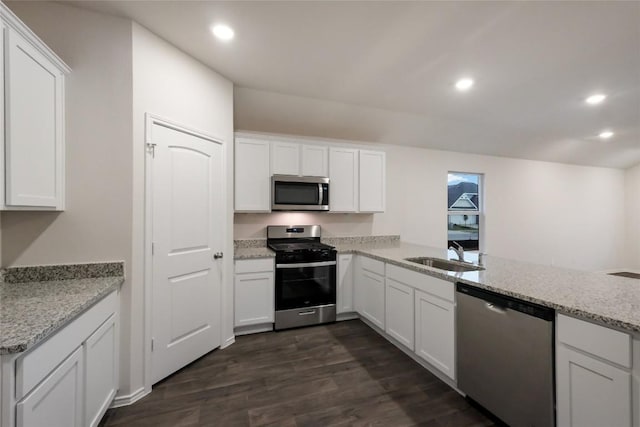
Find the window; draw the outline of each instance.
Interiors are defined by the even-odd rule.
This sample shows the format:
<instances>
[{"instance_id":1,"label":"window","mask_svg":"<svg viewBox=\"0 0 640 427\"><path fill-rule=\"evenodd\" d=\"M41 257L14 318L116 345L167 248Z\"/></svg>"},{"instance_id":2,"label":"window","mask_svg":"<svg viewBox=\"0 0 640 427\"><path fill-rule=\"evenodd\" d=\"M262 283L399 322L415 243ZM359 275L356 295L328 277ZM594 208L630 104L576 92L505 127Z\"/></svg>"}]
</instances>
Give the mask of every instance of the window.
<instances>
[{"instance_id":1,"label":"window","mask_svg":"<svg viewBox=\"0 0 640 427\"><path fill-rule=\"evenodd\" d=\"M448 248L455 241L464 247L465 250L479 250L480 246L481 226L481 216L482 175L466 173L450 172L448 175Z\"/></svg>"}]
</instances>

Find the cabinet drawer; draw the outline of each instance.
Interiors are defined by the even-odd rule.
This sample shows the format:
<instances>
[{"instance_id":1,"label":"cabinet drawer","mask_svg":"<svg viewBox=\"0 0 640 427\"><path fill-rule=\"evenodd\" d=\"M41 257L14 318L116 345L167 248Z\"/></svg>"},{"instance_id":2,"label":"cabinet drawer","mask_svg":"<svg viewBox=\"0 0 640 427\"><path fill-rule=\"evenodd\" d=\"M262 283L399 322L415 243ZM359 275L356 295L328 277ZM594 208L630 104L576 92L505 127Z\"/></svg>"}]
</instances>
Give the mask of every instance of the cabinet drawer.
<instances>
[{"instance_id":1,"label":"cabinet drawer","mask_svg":"<svg viewBox=\"0 0 640 427\"><path fill-rule=\"evenodd\" d=\"M20 400L39 383L76 349L117 310L117 292L114 291L87 311L82 314L68 325L17 360L16 383L16 400Z\"/></svg>"},{"instance_id":2,"label":"cabinet drawer","mask_svg":"<svg viewBox=\"0 0 640 427\"><path fill-rule=\"evenodd\" d=\"M453 283L424 274L400 267L392 265L388 265L386 270L388 277L398 282L403 283L417 289L428 293L450 302L454 302L454 296L455 292Z\"/></svg>"},{"instance_id":3,"label":"cabinet drawer","mask_svg":"<svg viewBox=\"0 0 640 427\"><path fill-rule=\"evenodd\" d=\"M258 259L238 260L235 261L235 273L238 274L247 273L268 272L272 272L274 269L274 258L262 258Z\"/></svg>"},{"instance_id":4,"label":"cabinet drawer","mask_svg":"<svg viewBox=\"0 0 640 427\"><path fill-rule=\"evenodd\" d=\"M363 256L360 259L360 264L362 269L367 270L376 274L384 276L385 274L385 263L381 261L376 260Z\"/></svg>"},{"instance_id":5,"label":"cabinet drawer","mask_svg":"<svg viewBox=\"0 0 640 427\"><path fill-rule=\"evenodd\" d=\"M631 368L631 335L602 326L563 315L559 313L557 317L558 322L557 326L558 340L566 344L625 367Z\"/></svg>"}]
</instances>

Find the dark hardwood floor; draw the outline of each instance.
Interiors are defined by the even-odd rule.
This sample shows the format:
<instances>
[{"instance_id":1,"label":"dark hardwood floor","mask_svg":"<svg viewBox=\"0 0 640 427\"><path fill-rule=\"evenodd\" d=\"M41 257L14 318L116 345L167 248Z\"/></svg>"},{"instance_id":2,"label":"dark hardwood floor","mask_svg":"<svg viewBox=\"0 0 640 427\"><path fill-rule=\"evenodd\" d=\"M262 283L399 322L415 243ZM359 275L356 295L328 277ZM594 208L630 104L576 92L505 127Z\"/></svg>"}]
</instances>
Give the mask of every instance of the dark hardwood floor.
<instances>
[{"instance_id":1,"label":"dark hardwood floor","mask_svg":"<svg viewBox=\"0 0 640 427\"><path fill-rule=\"evenodd\" d=\"M154 386L152 393L131 406L108 410L100 426L152 426L156 427L205 426L421 426L441 427L489 426L494 424L458 394L359 320L355 320L322 326L237 337L236 343L223 350L215 350Z\"/></svg>"}]
</instances>

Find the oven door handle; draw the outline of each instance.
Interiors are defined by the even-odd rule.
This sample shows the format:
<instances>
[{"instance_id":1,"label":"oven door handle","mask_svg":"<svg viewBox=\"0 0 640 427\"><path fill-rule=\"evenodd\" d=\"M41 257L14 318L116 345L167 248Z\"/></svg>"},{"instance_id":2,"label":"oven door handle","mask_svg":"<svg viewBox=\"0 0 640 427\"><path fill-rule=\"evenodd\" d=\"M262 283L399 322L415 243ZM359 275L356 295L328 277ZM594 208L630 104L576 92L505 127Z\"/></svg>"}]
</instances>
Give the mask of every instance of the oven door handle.
<instances>
[{"instance_id":1,"label":"oven door handle","mask_svg":"<svg viewBox=\"0 0 640 427\"><path fill-rule=\"evenodd\" d=\"M338 263L335 261L327 261L325 262L315 262L303 263L281 264L276 264L276 268L287 269L301 268L312 267L319 267L332 266Z\"/></svg>"}]
</instances>

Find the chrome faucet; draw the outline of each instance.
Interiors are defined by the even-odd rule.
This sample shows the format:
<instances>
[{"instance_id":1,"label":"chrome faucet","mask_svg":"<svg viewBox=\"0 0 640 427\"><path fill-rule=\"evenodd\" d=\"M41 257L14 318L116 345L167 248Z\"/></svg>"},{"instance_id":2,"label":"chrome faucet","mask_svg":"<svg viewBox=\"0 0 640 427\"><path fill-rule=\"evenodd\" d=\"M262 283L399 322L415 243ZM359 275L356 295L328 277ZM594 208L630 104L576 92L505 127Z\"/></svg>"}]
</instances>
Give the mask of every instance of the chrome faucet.
<instances>
[{"instance_id":1,"label":"chrome faucet","mask_svg":"<svg viewBox=\"0 0 640 427\"><path fill-rule=\"evenodd\" d=\"M466 262L464 260L464 248L458 242L454 241L451 242L458 248L455 248L452 246L449 247L449 250L453 250L456 254L458 257L458 261L462 262Z\"/></svg>"}]
</instances>

